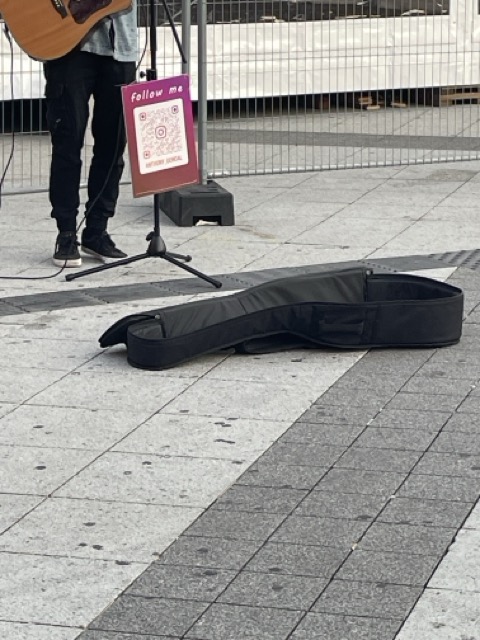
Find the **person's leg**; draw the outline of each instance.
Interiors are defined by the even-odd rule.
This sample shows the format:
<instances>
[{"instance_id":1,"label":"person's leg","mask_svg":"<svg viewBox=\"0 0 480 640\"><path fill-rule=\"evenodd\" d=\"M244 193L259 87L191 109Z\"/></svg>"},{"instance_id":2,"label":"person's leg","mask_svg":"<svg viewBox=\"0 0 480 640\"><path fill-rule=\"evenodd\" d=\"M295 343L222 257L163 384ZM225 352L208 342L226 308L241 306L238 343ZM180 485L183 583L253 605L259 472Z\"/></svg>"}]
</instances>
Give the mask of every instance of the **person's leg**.
<instances>
[{"instance_id":1,"label":"person's leg","mask_svg":"<svg viewBox=\"0 0 480 640\"><path fill-rule=\"evenodd\" d=\"M86 227L82 235L82 247L94 249L88 253L103 253L96 250L101 242L101 237L107 229L108 219L114 215L119 193L119 186L124 166L123 156L126 144L121 93L121 86L135 80L135 63L124 63L105 57L102 61L102 70L97 79L93 94L94 98L92 125L92 133L94 141L93 156L90 168L88 186L88 201L86 205ZM124 257L124 253L117 249L109 255L108 247L104 257ZM113 243L108 238L110 250Z\"/></svg>"},{"instance_id":2,"label":"person's leg","mask_svg":"<svg viewBox=\"0 0 480 640\"><path fill-rule=\"evenodd\" d=\"M45 63L46 90L45 88L47 125L51 135L52 149L49 196L52 207L51 216L56 219L59 231L75 231L79 202L79 189L82 163L81 154L89 113L88 103L95 84L95 65L91 55L80 52L73 52L61 58Z\"/></svg>"},{"instance_id":3,"label":"person's leg","mask_svg":"<svg viewBox=\"0 0 480 640\"><path fill-rule=\"evenodd\" d=\"M88 56L79 52L74 52L59 59L45 63L47 123L51 135L52 149L49 195L52 208L51 215L55 219L59 233L56 240L53 261L58 266L74 267L82 265L76 235L77 216L79 204L79 191L82 162L81 158L84 136L89 114L88 107L89 98L92 93L95 80L95 73L92 61Z\"/></svg>"}]
</instances>

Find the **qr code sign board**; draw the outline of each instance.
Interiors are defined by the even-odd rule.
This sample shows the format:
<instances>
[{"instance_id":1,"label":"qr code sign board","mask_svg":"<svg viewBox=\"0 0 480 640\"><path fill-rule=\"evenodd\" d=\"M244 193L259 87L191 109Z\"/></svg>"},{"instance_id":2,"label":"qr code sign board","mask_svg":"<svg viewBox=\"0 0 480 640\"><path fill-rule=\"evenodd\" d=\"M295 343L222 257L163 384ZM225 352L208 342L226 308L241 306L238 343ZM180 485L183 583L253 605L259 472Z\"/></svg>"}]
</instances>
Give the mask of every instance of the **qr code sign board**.
<instances>
[{"instance_id":1,"label":"qr code sign board","mask_svg":"<svg viewBox=\"0 0 480 640\"><path fill-rule=\"evenodd\" d=\"M133 114L135 125L139 170L141 174L146 174L169 168L177 167L188 164L189 160L186 133L185 129L183 99L177 98L158 103L134 107Z\"/></svg>"}]
</instances>

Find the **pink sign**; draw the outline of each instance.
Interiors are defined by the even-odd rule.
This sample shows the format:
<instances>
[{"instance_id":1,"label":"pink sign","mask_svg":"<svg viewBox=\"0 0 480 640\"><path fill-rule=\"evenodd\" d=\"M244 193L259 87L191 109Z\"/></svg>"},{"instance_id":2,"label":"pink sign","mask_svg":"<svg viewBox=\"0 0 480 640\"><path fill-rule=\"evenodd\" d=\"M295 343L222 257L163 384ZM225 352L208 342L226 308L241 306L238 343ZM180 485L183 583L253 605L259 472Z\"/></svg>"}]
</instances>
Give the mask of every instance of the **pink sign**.
<instances>
[{"instance_id":1,"label":"pink sign","mask_svg":"<svg viewBox=\"0 0 480 640\"><path fill-rule=\"evenodd\" d=\"M187 185L198 183L199 179L192 109L189 87L189 76L181 75L174 77L132 84L122 87L123 104L134 197L138 197L163 192Z\"/></svg>"}]
</instances>

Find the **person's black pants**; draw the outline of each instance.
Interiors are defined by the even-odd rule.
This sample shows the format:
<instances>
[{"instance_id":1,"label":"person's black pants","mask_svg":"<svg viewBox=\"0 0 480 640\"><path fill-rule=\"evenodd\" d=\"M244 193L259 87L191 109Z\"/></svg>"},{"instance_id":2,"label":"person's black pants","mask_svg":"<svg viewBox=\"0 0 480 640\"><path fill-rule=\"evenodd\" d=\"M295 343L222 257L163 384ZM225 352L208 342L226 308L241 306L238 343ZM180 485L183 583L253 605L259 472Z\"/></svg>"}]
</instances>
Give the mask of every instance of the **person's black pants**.
<instances>
[{"instance_id":1,"label":"person's black pants","mask_svg":"<svg viewBox=\"0 0 480 640\"><path fill-rule=\"evenodd\" d=\"M102 56L76 50L61 58L45 63L47 122L52 142L52 154L49 195L52 208L52 217L56 219L59 231L76 231L76 220L80 203L79 192L82 162L81 156L89 114L89 100L93 97L92 133L94 142L92 159L88 176L87 228L105 229L109 217L114 215L119 192L119 184L124 166L123 155L126 144L120 85L128 84L135 80L136 62L119 62L108 56Z\"/></svg>"}]
</instances>

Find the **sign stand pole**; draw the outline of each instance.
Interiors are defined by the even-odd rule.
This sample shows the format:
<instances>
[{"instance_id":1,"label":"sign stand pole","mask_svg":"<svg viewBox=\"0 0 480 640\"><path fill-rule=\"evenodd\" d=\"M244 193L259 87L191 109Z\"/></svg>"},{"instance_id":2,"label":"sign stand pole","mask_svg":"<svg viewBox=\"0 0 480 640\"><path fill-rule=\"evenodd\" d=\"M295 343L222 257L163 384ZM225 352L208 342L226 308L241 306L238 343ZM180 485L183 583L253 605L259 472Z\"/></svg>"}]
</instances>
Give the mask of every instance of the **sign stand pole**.
<instances>
[{"instance_id":1,"label":"sign stand pole","mask_svg":"<svg viewBox=\"0 0 480 640\"><path fill-rule=\"evenodd\" d=\"M160 194L155 193L153 197L154 229L147 235L148 247L145 253L117 260L113 262L78 272L66 275L65 280L70 281L88 275L149 258L161 258L181 268L211 284L217 288L221 288L222 283L184 263L191 261L191 256L168 252L160 231ZM158 11L157 0L150 0L150 23L149 27L151 62L151 66L146 73L146 80L157 80L157 73L156 59L157 53L157 33ZM185 58L177 32L166 3L162 0L172 29L184 63Z\"/></svg>"}]
</instances>

